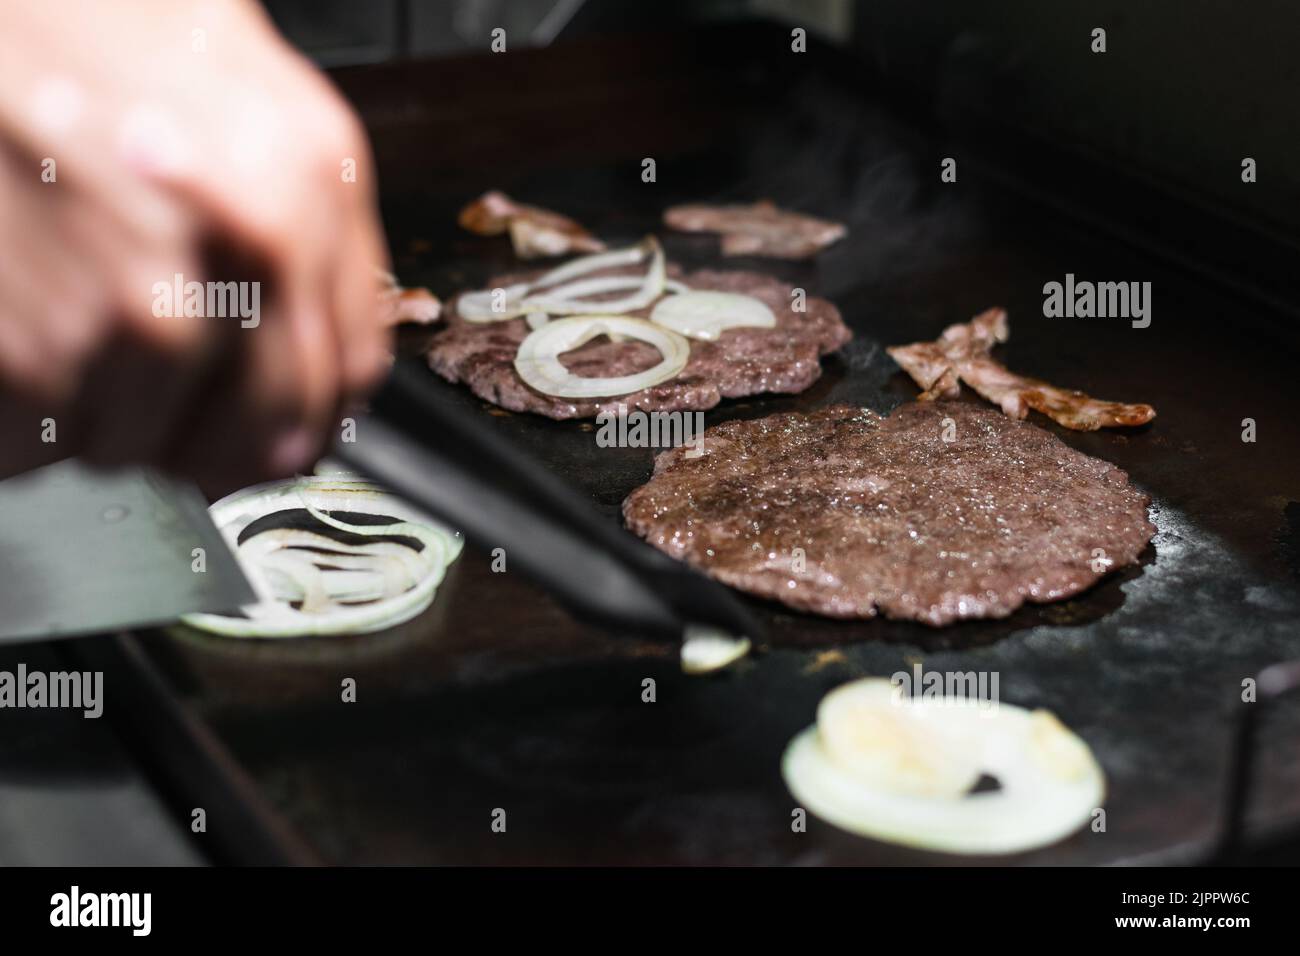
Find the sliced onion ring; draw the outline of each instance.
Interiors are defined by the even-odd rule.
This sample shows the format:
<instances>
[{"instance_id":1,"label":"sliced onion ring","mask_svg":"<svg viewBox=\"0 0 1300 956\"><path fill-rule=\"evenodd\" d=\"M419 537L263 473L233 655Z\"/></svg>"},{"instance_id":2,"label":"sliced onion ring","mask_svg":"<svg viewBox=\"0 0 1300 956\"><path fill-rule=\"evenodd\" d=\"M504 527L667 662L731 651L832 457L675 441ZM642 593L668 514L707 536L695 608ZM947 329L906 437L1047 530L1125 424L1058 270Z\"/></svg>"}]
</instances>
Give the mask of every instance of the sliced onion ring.
<instances>
[{"instance_id":1,"label":"sliced onion ring","mask_svg":"<svg viewBox=\"0 0 1300 956\"><path fill-rule=\"evenodd\" d=\"M1104 777L1086 744L1049 712L978 701L898 699L889 680L874 678L854 682L831 693L840 699L836 706L819 710L819 723L798 735L785 750L781 771L793 795L811 812L844 830L887 842L958 854L995 854L1019 852L1057 842L1086 824L1105 797ZM972 771L996 777L1000 789L980 792L954 789L954 781L969 779ZM934 748L939 754L959 753L957 770L935 766L933 757L921 748ZM900 751L889 737L901 728L909 750ZM917 785L932 776L932 787ZM874 714L873 720L862 722L863 714ZM859 720L857 728L841 722ZM920 762L909 766L909 755Z\"/></svg>"},{"instance_id":2,"label":"sliced onion ring","mask_svg":"<svg viewBox=\"0 0 1300 956\"><path fill-rule=\"evenodd\" d=\"M681 666L684 673L696 675L711 673L724 668L746 656L752 647L750 638L734 636L717 628L699 625L687 625L680 653Z\"/></svg>"},{"instance_id":3,"label":"sliced onion ring","mask_svg":"<svg viewBox=\"0 0 1300 956\"><path fill-rule=\"evenodd\" d=\"M867 786L915 796L959 797L969 791L981 776L976 749L969 746L965 729L979 729L967 720L969 713L960 706L926 706L901 697L887 681L858 681L838 687L823 698L817 710L817 725L822 746L831 762Z\"/></svg>"},{"instance_id":4,"label":"sliced onion ring","mask_svg":"<svg viewBox=\"0 0 1300 956\"><path fill-rule=\"evenodd\" d=\"M578 258L546 273L534 280L498 288L464 293L457 299L456 312L468 322L482 323L502 321L537 312L562 315L586 313L619 314L647 307L664 292L667 283L665 258L658 240L651 236L634 246ZM566 286L562 285L594 271L637 264L649 259L647 273L642 277L608 276ZM617 291L622 288L635 290L628 295L616 300L592 301L582 298L600 292Z\"/></svg>"},{"instance_id":5,"label":"sliced onion ring","mask_svg":"<svg viewBox=\"0 0 1300 956\"><path fill-rule=\"evenodd\" d=\"M545 311L551 314L621 314L644 308L650 305L663 294L666 286L666 264L664 255L657 240L653 240L653 248L649 269L640 284L629 294L617 299L587 300L573 294L572 289L584 283L576 282L568 285L569 293L561 294L565 286L551 291L527 295L521 304L528 311ZM588 284L595 283L600 287L599 280L587 280Z\"/></svg>"},{"instance_id":6,"label":"sliced onion ring","mask_svg":"<svg viewBox=\"0 0 1300 956\"><path fill-rule=\"evenodd\" d=\"M680 373L688 361L690 350L689 342L679 334L641 319L612 315L567 317L551 321L530 333L519 346L514 362L515 369L525 383L537 391L558 397L573 398L613 397L633 393L670 379ZM575 375L560 362L559 356L577 348L600 335L608 335L611 339L630 338L640 340L656 347L664 357L656 366L636 374L606 378L592 378Z\"/></svg>"},{"instance_id":7,"label":"sliced onion ring","mask_svg":"<svg viewBox=\"0 0 1300 956\"><path fill-rule=\"evenodd\" d=\"M256 486L221 499L209 511L240 563L259 600L241 609L245 617L193 613L180 619L188 627L234 637L278 638L310 635L364 633L394 626L416 616L430 604L448 565L460 554L461 538L368 481L327 474ZM246 528L269 514L303 508L324 526L362 537L417 539L420 550L399 542L379 540L356 544L337 541L323 532L294 528L271 528L238 540ZM357 523L346 520L348 512L394 518L387 524Z\"/></svg>"},{"instance_id":8,"label":"sliced onion ring","mask_svg":"<svg viewBox=\"0 0 1300 956\"><path fill-rule=\"evenodd\" d=\"M707 341L715 341L723 330L738 327L773 328L776 324L775 314L764 302L751 296L726 292L706 290L695 290L661 299L655 306L650 315L651 321L691 338Z\"/></svg>"},{"instance_id":9,"label":"sliced onion ring","mask_svg":"<svg viewBox=\"0 0 1300 956\"><path fill-rule=\"evenodd\" d=\"M543 295L548 298L571 299L617 291L635 290L641 288L645 282L644 277L624 275L609 275L576 280L550 289ZM668 292L681 293L690 291L690 287L677 280L664 279L664 290ZM594 305L608 305L608 301L592 303Z\"/></svg>"}]
</instances>

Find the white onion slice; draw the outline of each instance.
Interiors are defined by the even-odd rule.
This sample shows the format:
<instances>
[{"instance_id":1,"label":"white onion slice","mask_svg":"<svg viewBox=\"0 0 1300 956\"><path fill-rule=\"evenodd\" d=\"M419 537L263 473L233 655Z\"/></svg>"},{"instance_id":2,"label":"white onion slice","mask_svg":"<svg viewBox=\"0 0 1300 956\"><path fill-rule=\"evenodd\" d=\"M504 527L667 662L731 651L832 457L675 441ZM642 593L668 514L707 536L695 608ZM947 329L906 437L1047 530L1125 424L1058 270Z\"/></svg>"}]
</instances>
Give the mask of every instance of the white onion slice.
<instances>
[{"instance_id":1,"label":"white onion slice","mask_svg":"<svg viewBox=\"0 0 1300 956\"><path fill-rule=\"evenodd\" d=\"M607 268L616 268L637 264L643 261L659 247L658 241L652 236L648 236L639 243L629 247L583 256L558 266L544 274L531 284L533 288L544 288L573 279L585 274Z\"/></svg>"},{"instance_id":2,"label":"white onion slice","mask_svg":"<svg viewBox=\"0 0 1300 956\"><path fill-rule=\"evenodd\" d=\"M686 339L674 332L643 320L614 315L568 317L551 321L530 333L519 346L514 362L515 369L526 384L544 394L569 398L615 397L642 390L672 378L681 372L689 359L690 345ZM575 375L560 362L559 356L575 349L602 334L614 339L629 338L640 340L657 347L664 359L650 369L630 375L604 378L592 378Z\"/></svg>"},{"instance_id":3,"label":"white onion slice","mask_svg":"<svg viewBox=\"0 0 1300 956\"><path fill-rule=\"evenodd\" d=\"M185 615L180 621L191 627L228 636L273 638L372 632L407 621L429 606L448 565L460 554L461 538L370 482L327 474L258 486L231 495L210 507L211 516L239 561L259 600L241 609L245 617L205 614ZM289 509L304 509L325 526L363 537L401 537L419 540L420 550L394 541L342 542L318 531L295 528L270 528L239 542L240 534L259 518ZM348 512L397 518L388 524L355 524L345 519Z\"/></svg>"},{"instance_id":4,"label":"white onion slice","mask_svg":"<svg viewBox=\"0 0 1300 956\"><path fill-rule=\"evenodd\" d=\"M502 321L537 312L562 315L590 313L619 314L647 307L662 295L667 284L665 257L658 241L652 235L633 247L581 257L546 273L534 280L503 287L464 293L457 299L457 313L467 321L477 323ZM649 259L646 275L640 277L616 276L599 277L579 283L570 283L574 279L598 270L637 264ZM593 302L582 297L626 288L634 291L619 299Z\"/></svg>"},{"instance_id":5,"label":"white onion slice","mask_svg":"<svg viewBox=\"0 0 1300 956\"><path fill-rule=\"evenodd\" d=\"M682 670L688 674L706 674L722 669L747 655L751 648L751 641L745 637L737 637L715 628L690 624L686 629L680 653Z\"/></svg>"},{"instance_id":6,"label":"white onion slice","mask_svg":"<svg viewBox=\"0 0 1300 956\"><path fill-rule=\"evenodd\" d=\"M977 729L966 719L970 714L961 706L930 706L899 696L888 681L857 681L833 690L824 697L817 710L817 724L822 745L830 761L868 786L912 795L957 797L967 792L981 776L976 750L968 745L966 727Z\"/></svg>"},{"instance_id":7,"label":"white onion slice","mask_svg":"<svg viewBox=\"0 0 1300 956\"><path fill-rule=\"evenodd\" d=\"M1048 711L974 701L898 699L889 680L874 678L851 683L832 692L819 710L819 723L796 736L784 754L781 771L792 793L812 813L843 829L867 837L908 846L958 854L998 854L1019 852L1057 842L1086 824L1105 798L1104 776L1087 746ZM970 793L968 781L982 773L997 778L1000 789Z\"/></svg>"},{"instance_id":8,"label":"white onion slice","mask_svg":"<svg viewBox=\"0 0 1300 956\"><path fill-rule=\"evenodd\" d=\"M517 283L508 286L463 293L455 300L456 312L467 321L477 323L502 321L520 316L526 312L520 306L520 301L529 288L528 283Z\"/></svg>"},{"instance_id":9,"label":"white onion slice","mask_svg":"<svg viewBox=\"0 0 1300 956\"><path fill-rule=\"evenodd\" d=\"M624 275L609 275L576 280L548 290L544 293L545 298L571 299L612 292L638 289L644 285L645 277ZM663 285L666 292L682 293L690 291L690 287L679 281L665 278ZM591 304L595 305L606 305L610 300ZM536 298L531 297L529 301L536 302Z\"/></svg>"},{"instance_id":10,"label":"white onion slice","mask_svg":"<svg viewBox=\"0 0 1300 956\"><path fill-rule=\"evenodd\" d=\"M751 296L719 291L695 290L664 298L656 304L650 315L652 322L674 330L685 336L706 341L715 341L723 330L738 327L773 328L776 324L775 314L765 303Z\"/></svg>"},{"instance_id":11,"label":"white onion slice","mask_svg":"<svg viewBox=\"0 0 1300 956\"><path fill-rule=\"evenodd\" d=\"M327 455L318 460L313 470L314 475L320 477L326 477L336 480L346 480L361 481L361 476L337 460Z\"/></svg>"},{"instance_id":12,"label":"white onion slice","mask_svg":"<svg viewBox=\"0 0 1300 956\"><path fill-rule=\"evenodd\" d=\"M520 305L530 311L545 311L551 314L621 314L644 308L650 305L664 293L666 282L666 262L662 250L655 240L649 268L646 275L633 292L618 299L586 300L571 294L560 294L559 290L527 295ZM569 289L582 283L571 283Z\"/></svg>"}]
</instances>

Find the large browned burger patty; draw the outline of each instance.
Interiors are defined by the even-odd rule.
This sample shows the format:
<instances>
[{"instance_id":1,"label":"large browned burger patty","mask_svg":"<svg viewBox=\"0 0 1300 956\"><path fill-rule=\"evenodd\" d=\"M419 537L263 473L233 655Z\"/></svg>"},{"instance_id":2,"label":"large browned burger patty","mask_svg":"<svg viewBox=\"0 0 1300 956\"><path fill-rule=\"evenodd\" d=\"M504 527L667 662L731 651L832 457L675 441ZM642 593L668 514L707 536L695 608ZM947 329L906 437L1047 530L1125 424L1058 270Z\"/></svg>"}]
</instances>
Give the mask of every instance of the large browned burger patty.
<instances>
[{"instance_id":1,"label":"large browned burger patty","mask_svg":"<svg viewBox=\"0 0 1300 956\"><path fill-rule=\"evenodd\" d=\"M741 590L806 611L842 618L885 616L941 625L965 618L1005 617L1026 601L1055 601L1082 591L1113 569L1135 563L1156 530L1147 518L1148 497L1132 486L1124 470L1076 451L1045 430L966 402L909 403L884 418L869 410L840 405L809 414L780 414L754 421L724 423L705 431L705 455L689 459L679 447L657 457L653 478L626 498L622 509L628 526L660 549Z\"/></svg>"},{"instance_id":2,"label":"large browned burger patty","mask_svg":"<svg viewBox=\"0 0 1300 956\"><path fill-rule=\"evenodd\" d=\"M518 346L531 331L523 318L491 323L469 323L460 317L454 299L446 310L446 327L435 336L429 351L430 366L448 381L465 383L479 397L513 411L530 411L557 419L588 418L620 404L645 411L705 410L718 404L720 400L766 392L797 393L809 387L820 375L820 357L843 345L852 336L834 305L825 299L808 296L804 313L792 311L792 287L772 277L754 273L704 270L680 276L692 289L743 293L765 302L777 318L774 329L736 328L723 331L715 343L690 339L691 353L687 365L677 377L629 395L577 400L545 395L522 382L513 365ZM661 361L660 353L649 344L633 341L614 343L603 336L560 358L574 374L591 377L619 377L647 369ZM533 278L541 273L495 277L489 289ZM649 308L627 314L647 319Z\"/></svg>"}]
</instances>

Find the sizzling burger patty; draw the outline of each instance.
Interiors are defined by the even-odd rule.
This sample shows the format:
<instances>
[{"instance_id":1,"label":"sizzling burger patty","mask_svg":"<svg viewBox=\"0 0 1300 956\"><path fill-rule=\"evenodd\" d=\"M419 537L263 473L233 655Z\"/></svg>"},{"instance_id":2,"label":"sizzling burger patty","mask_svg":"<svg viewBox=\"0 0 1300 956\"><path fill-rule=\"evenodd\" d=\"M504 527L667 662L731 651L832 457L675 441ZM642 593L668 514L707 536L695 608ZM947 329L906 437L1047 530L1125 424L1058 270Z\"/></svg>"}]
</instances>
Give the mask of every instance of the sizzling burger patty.
<instances>
[{"instance_id":1,"label":"sizzling burger patty","mask_svg":"<svg viewBox=\"0 0 1300 956\"><path fill-rule=\"evenodd\" d=\"M653 478L626 498L622 510L628 526L656 547L741 590L806 611L839 618L870 618L878 614L940 626L960 619L1007 616L1023 603L1059 600L1084 590L1112 569L1135 563L1156 530L1147 517L1148 497L1133 487L1122 469L1071 449L1048 431L972 404L942 401L907 404L884 418L869 410L841 405L809 414L779 414L755 421L725 423L705 431L705 455L689 459L679 447L657 457Z\"/></svg>"},{"instance_id":2,"label":"sizzling burger patty","mask_svg":"<svg viewBox=\"0 0 1300 956\"><path fill-rule=\"evenodd\" d=\"M763 274L704 270L679 277L693 289L725 291L749 295L766 303L776 316L777 325L772 329L736 328L723 331L715 343L690 339L691 353L685 369L674 378L630 395L578 401L542 394L525 385L512 366L519 345L531 331L523 318L484 324L469 323L459 316L454 299L446 309L446 325L434 339L428 355L431 368L449 381L466 383L477 396L509 410L533 412L557 419L589 418L620 403L645 411L704 410L719 404L720 400L766 392L797 393L809 387L820 375L820 357L843 345L851 336L836 307L826 299L807 296L805 313L791 311L791 286ZM623 376L650 368L661 360L660 352L648 344L632 341L615 343L601 337L561 357L563 364L576 374L591 377ZM541 273L496 277L488 287L498 287L533 278ZM647 319L649 308L627 314Z\"/></svg>"}]
</instances>

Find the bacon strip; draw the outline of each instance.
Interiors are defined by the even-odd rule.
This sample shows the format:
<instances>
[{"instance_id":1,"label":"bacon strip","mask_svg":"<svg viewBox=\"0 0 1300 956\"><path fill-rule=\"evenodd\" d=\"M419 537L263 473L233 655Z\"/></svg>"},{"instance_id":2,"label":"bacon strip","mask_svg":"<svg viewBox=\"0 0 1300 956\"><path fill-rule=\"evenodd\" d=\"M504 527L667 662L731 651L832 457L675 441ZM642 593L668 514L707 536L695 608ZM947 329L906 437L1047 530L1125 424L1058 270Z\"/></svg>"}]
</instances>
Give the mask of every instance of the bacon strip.
<instances>
[{"instance_id":1,"label":"bacon strip","mask_svg":"<svg viewBox=\"0 0 1300 956\"><path fill-rule=\"evenodd\" d=\"M721 252L726 256L750 255L792 259L808 258L845 236L848 229L842 224L778 208L768 199L751 204L714 206L697 204L672 207L664 212L664 223L672 228L684 231L721 233Z\"/></svg>"},{"instance_id":2,"label":"bacon strip","mask_svg":"<svg viewBox=\"0 0 1300 956\"><path fill-rule=\"evenodd\" d=\"M464 228L479 235L498 235L509 232L516 255L525 259L560 255L576 252L591 253L605 250L605 244L572 219L542 208L518 203L500 191L491 190L463 208L458 217L459 224Z\"/></svg>"},{"instance_id":3,"label":"bacon strip","mask_svg":"<svg viewBox=\"0 0 1300 956\"><path fill-rule=\"evenodd\" d=\"M996 308L982 313L969 322L950 325L936 341L891 347L886 351L924 389L918 400L957 397L962 380L984 398L1000 407L1008 417L1024 419L1030 408L1035 409L1067 428L1089 431L1105 427L1145 425L1157 414L1151 405L1118 403L1095 399L1080 391L1063 389L1040 380L1012 373L990 356L992 346L1007 340L1009 333L1006 311Z\"/></svg>"},{"instance_id":4,"label":"bacon strip","mask_svg":"<svg viewBox=\"0 0 1300 956\"><path fill-rule=\"evenodd\" d=\"M405 323L431 324L439 319L441 312L441 302L425 287L406 288L399 285L395 277L384 270L376 268L376 272L380 287L378 293L381 309L381 322L385 328Z\"/></svg>"}]
</instances>

